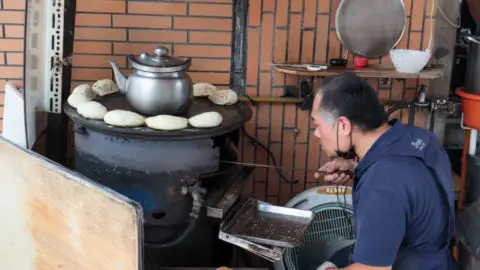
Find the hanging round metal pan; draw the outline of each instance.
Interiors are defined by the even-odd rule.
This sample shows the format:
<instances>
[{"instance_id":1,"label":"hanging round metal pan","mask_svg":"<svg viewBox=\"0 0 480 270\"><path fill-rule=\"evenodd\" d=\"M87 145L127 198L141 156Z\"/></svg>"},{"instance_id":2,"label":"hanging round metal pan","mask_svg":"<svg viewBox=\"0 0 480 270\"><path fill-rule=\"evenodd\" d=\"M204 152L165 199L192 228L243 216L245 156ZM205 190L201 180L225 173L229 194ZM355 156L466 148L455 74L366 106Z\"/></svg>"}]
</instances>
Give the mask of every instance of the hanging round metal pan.
<instances>
[{"instance_id":1,"label":"hanging round metal pan","mask_svg":"<svg viewBox=\"0 0 480 270\"><path fill-rule=\"evenodd\" d=\"M405 30L406 20L406 10L402 0L342 0L337 9L335 21L337 35L344 48L356 55L368 58L376 58L386 54L399 43Z\"/></svg>"}]
</instances>

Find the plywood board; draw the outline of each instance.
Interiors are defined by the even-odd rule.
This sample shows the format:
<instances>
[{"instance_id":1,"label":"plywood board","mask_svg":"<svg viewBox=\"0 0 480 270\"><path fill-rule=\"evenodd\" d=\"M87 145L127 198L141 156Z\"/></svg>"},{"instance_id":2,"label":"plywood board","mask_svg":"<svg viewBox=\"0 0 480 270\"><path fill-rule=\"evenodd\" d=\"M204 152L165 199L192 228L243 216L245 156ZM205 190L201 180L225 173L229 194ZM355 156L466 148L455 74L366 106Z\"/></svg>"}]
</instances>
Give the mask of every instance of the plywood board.
<instances>
[{"instance_id":1,"label":"plywood board","mask_svg":"<svg viewBox=\"0 0 480 270\"><path fill-rule=\"evenodd\" d=\"M143 217L141 207L135 202L91 181L80 175L33 153L16 146L0 137L0 269L13 270L141 270L143 231L142 232Z\"/></svg>"}]
</instances>

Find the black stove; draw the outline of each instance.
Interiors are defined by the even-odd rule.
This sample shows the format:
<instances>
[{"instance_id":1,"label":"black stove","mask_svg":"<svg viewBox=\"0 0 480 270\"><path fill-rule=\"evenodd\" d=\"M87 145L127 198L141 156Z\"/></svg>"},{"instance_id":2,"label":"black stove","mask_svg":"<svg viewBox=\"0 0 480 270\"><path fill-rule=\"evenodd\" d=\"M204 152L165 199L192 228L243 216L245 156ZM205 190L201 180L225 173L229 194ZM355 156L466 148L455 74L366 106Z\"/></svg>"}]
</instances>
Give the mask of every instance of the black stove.
<instances>
[{"instance_id":1,"label":"black stove","mask_svg":"<svg viewBox=\"0 0 480 270\"><path fill-rule=\"evenodd\" d=\"M223 115L223 122L219 127L208 129L189 128L174 132L157 131L146 127L132 128L121 128L108 125L102 121L86 119L79 115L75 109L67 104L63 105L65 112L74 122L75 138L75 170L89 178L118 192L140 203L144 212L144 264L146 270L162 267L204 267L229 264L233 246L218 239L218 231L220 222L241 194L252 173L253 168L236 165L225 165L219 160L236 161L236 153L232 148L231 134L235 132L252 117L252 112L248 104L241 102L231 106L215 106L207 99L196 98L192 106L184 116L189 117L206 111L216 111ZM118 109L131 110L122 95L115 94L97 99L109 110Z\"/></svg>"}]
</instances>

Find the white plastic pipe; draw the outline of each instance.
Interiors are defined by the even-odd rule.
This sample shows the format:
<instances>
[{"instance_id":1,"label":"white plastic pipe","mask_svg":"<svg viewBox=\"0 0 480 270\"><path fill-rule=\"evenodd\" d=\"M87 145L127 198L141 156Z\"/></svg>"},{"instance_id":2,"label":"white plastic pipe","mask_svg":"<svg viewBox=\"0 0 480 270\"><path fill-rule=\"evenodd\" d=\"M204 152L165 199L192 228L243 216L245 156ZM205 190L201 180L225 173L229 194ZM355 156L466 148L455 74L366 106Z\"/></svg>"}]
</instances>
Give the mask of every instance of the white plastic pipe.
<instances>
[{"instance_id":1,"label":"white plastic pipe","mask_svg":"<svg viewBox=\"0 0 480 270\"><path fill-rule=\"evenodd\" d=\"M478 135L478 130L475 129L471 129L470 137L469 154L471 155L475 155L476 153L476 147Z\"/></svg>"}]
</instances>

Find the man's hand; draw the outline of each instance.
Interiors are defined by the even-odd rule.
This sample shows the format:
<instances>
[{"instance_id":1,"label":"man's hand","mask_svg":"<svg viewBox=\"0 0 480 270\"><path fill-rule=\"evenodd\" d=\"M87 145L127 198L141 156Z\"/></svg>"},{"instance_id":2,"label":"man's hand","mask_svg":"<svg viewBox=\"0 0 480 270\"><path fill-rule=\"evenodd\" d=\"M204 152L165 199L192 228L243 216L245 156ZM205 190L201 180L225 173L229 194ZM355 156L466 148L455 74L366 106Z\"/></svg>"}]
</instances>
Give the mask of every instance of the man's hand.
<instances>
[{"instance_id":1,"label":"man's hand","mask_svg":"<svg viewBox=\"0 0 480 270\"><path fill-rule=\"evenodd\" d=\"M325 181L334 183L335 184L346 184L354 179L349 175L344 173L338 173L338 171L351 171L353 176L354 169L357 163L352 160L346 160L341 158L337 158L324 164L318 171L325 174L324 179ZM318 178L320 177L321 173L315 173L315 177Z\"/></svg>"},{"instance_id":2,"label":"man's hand","mask_svg":"<svg viewBox=\"0 0 480 270\"><path fill-rule=\"evenodd\" d=\"M323 263L321 266L316 269L317 270L336 270L338 269L335 264L332 263L327 261L328 262Z\"/></svg>"}]
</instances>

